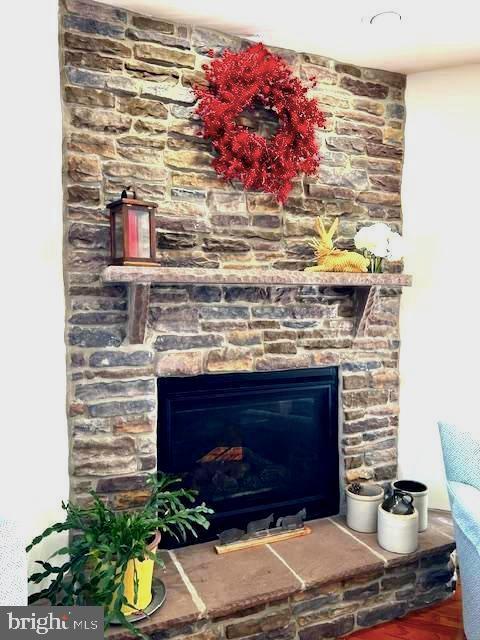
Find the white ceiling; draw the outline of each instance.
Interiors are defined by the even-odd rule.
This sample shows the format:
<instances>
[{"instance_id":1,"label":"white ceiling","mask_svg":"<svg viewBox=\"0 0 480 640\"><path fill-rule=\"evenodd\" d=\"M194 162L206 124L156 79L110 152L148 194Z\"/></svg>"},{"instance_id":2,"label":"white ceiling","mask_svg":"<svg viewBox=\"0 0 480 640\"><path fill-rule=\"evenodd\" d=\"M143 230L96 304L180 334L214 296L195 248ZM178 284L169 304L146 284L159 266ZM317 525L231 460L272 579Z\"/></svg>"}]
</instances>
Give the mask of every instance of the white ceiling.
<instances>
[{"instance_id":1,"label":"white ceiling","mask_svg":"<svg viewBox=\"0 0 480 640\"><path fill-rule=\"evenodd\" d=\"M480 2L474 0L373 0L236 0L99 0L107 4L119 6L147 15L166 18L174 21L211 27L234 34L248 35L269 45L316 53L359 65L409 73L430 69L480 62ZM385 21L381 19L370 25L369 19L378 12L394 10L401 14L402 20Z\"/></svg>"}]
</instances>

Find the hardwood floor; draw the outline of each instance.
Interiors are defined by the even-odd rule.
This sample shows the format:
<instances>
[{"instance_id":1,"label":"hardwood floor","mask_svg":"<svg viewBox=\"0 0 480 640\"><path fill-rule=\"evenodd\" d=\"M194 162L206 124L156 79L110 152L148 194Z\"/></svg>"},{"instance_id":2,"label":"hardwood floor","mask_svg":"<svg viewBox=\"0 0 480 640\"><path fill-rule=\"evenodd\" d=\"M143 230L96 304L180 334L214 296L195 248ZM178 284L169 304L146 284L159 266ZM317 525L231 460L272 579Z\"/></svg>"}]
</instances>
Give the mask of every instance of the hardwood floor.
<instances>
[{"instance_id":1,"label":"hardwood floor","mask_svg":"<svg viewBox=\"0 0 480 640\"><path fill-rule=\"evenodd\" d=\"M461 591L459 588L453 597L446 602L409 615L403 619L359 632L348 637L348 640L464 640L462 618Z\"/></svg>"}]
</instances>

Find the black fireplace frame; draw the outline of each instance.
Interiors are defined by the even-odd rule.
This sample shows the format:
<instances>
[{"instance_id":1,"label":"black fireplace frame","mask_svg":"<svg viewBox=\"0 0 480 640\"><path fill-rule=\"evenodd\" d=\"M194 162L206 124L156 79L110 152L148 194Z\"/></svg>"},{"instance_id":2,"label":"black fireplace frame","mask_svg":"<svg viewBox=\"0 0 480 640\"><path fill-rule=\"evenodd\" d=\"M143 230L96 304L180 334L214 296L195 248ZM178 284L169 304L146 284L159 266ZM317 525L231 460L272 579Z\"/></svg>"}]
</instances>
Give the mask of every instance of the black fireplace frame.
<instances>
[{"instance_id":1,"label":"black fireplace frame","mask_svg":"<svg viewBox=\"0 0 480 640\"><path fill-rule=\"evenodd\" d=\"M274 510L275 516L291 514L304 507L307 509L307 519L331 516L339 513L340 497L338 428L338 381L339 373L337 367L302 369L265 372L214 374L179 378L168 377L158 378L157 457L159 470L169 473L175 472L171 465L173 452L172 402L192 397L196 394L207 394L212 397L256 392L291 390L293 384L295 391L315 391L328 389L328 422L322 426L322 442L328 446L329 454L322 462L322 473L327 473L330 488L327 495L322 492L307 496L300 500L290 500L273 506L260 504L254 509L249 509L250 520L265 517ZM228 515L217 514L213 517L212 525L207 533L200 532L199 541L213 540L223 530L236 525L235 519L241 518L244 510L240 509L236 512L227 512ZM173 541L166 541L169 547L177 546Z\"/></svg>"}]
</instances>

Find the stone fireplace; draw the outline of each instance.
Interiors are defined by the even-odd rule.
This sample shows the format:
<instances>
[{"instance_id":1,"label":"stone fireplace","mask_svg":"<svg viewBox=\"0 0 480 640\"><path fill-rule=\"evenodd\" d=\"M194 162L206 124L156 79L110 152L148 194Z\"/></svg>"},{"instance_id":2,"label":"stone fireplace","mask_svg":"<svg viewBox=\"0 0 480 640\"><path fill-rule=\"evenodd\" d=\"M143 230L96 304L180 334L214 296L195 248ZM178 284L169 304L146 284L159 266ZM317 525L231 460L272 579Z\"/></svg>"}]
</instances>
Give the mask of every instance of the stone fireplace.
<instances>
[{"instance_id":1,"label":"stone fireplace","mask_svg":"<svg viewBox=\"0 0 480 640\"><path fill-rule=\"evenodd\" d=\"M211 148L200 136L191 85L201 81L206 52L244 47L246 41L205 29L168 23L98 4L67 0L61 8L61 62L64 118L65 264L72 497L87 501L89 489L96 489L118 509L140 505L145 497L145 474L157 469L157 378L338 367L341 473L343 480L392 480L396 474L398 413L399 287L378 288L365 330L358 336L354 288L312 285L292 287L288 279L314 260L308 242L317 215L340 218L338 246L350 247L355 230L369 221L385 220L395 228L401 229L400 187L404 122L403 75L346 65L312 54L278 50L302 78L315 76L318 85L312 92L327 115L326 129L318 134L323 161L318 176L298 180L288 201L282 207L269 195L244 191L239 185L222 182L210 168ZM285 274L283 285L193 284L152 285L144 342L138 345L127 334L127 285L104 282L103 271L109 263L108 215L105 206L128 184L134 184L140 197L157 202L158 264L175 269L201 268L214 272L266 269Z\"/></svg>"},{"instance_id":2,"label":"stone fireplace","mask_svg":"<svg viewBox=\"0 0 480 640\"><path fill-rule=\"evenodd\" d=\"M346 64L313 54L276 49L303 80L314 77L318 85L311 92L326 114L326 129L317 133L323 162L317 176L298 179L288 200L281 206L269 195L244 191L240 185L222 182L211 169L212 149L201 137L191 85L203 82L202 66L209 51L238 50L247 44L245 40L206 29L181 25L82 0L63 0L60 9L62 96L64 124L64 253L71 498L86 504L93 488L116 509L139 507L146 501L146 475L164 467L189 474L192 482L217 482L221 495L209 494L212 501L224 497L224 525L233 511L258 507L230 505L236 491L246 493L248 483L275 493L269 502L278 515L311 499L311 516L336 516L343 484L356 480L384 482L396 478L399 407L399 307L402 264L392 264L380 284L335 277L310 281L301 272L315 261L307 240L314 234L315 217L339 218L338 247L350 248L357 228L380 219L401 231L400 189L403 149L405 76ZM167 579L172 597L151 629L156 639L180 635L198 640L245 637L307 640L349 633L355 626L368 626L444 597L451 572L447 567L451 544L450 529L441 521L406 567L346 531L341 520L330 517L315 524L303 547L263 549L239 559L219 560L209 584L228 584L221 592L204 591L206 566L214 560L207 544L168 553ZM109 223L106 204L133 184L139 197L156 203L158 277L109 271ZM218 407L211 412L203 444L200 437L202 402L189 418L197 430L190 443L183 412L178 410L175 436L165 421L165 404L185 393L196 398L226 382L245 385L244 399L253 398L249 380L260 383L291 378L296 389L280 400L271 389L269 407L256 401L236 407L235 416L250 423L225 424ZM318 394L298 402L301 381L330 379L329 408L318 409ZM230 472L215 475L215 457L234 457ZM295 473L302 492L281 491L286 475ZM326 451L325 467L317 476L315 453L320 443ZM292 422L309 424L293 443ZM326 550L326 564L316 567L319 545ZM228 615L245 617L236 624L223 622ZM281 629L276 635L258 635L264 628ZM260 117L258 130L268 131L269 121ZM328 623L315 624L327 606ZM267 449L267 438L275 438L276 451ZM256 622L259 612L266 608L266 622ZM194 468L201 459L208 469Z\"/></svg>"}]
</instances>

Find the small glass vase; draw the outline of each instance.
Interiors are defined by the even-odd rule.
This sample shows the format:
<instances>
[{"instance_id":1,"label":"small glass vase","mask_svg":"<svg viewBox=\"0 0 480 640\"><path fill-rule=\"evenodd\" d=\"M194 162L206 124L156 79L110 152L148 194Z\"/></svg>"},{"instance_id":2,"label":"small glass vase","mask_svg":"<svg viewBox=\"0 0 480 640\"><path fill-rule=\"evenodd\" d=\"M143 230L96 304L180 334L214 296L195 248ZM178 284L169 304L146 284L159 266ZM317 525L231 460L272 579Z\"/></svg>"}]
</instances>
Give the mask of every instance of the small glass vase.
<instances>
[{"instance_id":1,"label":"small glass vase","mask_svg":"<svg viewBox=\"0 0 480 640\"><path fill-rule=\"evenodd\" d=\"M370 260L369 271L372 273L383 273L383 264L384 258L382 257L378 257L373 254L369 254Z\"/></svg>"}]
</instances>

